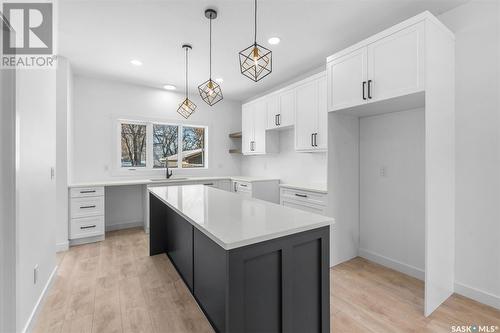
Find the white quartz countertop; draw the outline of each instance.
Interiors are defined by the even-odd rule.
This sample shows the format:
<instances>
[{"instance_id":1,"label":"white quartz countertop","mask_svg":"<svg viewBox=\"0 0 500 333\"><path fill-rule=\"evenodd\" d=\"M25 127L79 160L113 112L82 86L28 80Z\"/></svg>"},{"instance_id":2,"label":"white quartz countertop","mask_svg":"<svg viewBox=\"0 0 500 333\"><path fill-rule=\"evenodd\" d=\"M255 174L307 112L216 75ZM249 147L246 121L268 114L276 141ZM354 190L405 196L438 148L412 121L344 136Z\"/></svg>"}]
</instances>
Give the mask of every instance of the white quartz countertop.
<instances>
[{"instance_id":1,"label":"white quartz countertop","mask_svg":"<svg viewBox=\"0 0 500 333\"><path fill-rule=\"evenodd\" d=\"M111 180L91 182L85 182L70 184L68 188L85 187L108 186L144 185L161 184L180 184L192 182L214 181L219 180L233 180L249 182L265 181L274 180L279 182L279 179L238 176L193 177L187 176L186 177L180 176L174 176L168 180L164 178L160 178L153 180L151 180L155 178L147 179L127 179Z\"/></svg>"},{"instance_id":2,"label":"white quartz countertop","mask_svg":"<svg viewBox=\"0 0 500 333\"><path fill-rule=\"evenodd\" d=\"M298 190L310 191L320 193L327 194L327 185L323 183L311 183L307 184L293 183L283 183L279 185L280 187Z\"/></svg>"},{"instance_id":3,"label":"white quartz countertop","mask_svg":"<svg viewBox=\"0 0 500 333\"><path fill-rule=\"evenodd\" d=\"M150 187L148 191L182 216L195 227L223 248L228 250L244 246L333 224L334 220L332 218L295 209L256 199L250 198L215 188L199 185L183 185L179 186Z\"/></svg>"}]
</instances>

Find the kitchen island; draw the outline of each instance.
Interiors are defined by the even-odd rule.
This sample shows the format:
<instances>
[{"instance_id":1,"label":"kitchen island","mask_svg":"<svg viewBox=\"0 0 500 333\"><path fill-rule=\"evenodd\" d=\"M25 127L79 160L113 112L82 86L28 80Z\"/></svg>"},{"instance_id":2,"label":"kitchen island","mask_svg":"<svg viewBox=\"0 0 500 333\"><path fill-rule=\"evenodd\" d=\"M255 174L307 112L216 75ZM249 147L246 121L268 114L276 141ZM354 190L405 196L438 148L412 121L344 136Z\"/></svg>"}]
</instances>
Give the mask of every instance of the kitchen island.
<instances>
[{"instance_id":1,"label":"kitchen island","mask_svg":"<svg viewBox=\"0 0 500 333\"><path fill-rule=\"evenodd\" d=\"M185 185L181 186L166 186L150 188L150 255L166 253L214 328L218 332L329 332L329 229L334 220L330 218L294 209L201 185Z\"/></svg>"}]
</instances>

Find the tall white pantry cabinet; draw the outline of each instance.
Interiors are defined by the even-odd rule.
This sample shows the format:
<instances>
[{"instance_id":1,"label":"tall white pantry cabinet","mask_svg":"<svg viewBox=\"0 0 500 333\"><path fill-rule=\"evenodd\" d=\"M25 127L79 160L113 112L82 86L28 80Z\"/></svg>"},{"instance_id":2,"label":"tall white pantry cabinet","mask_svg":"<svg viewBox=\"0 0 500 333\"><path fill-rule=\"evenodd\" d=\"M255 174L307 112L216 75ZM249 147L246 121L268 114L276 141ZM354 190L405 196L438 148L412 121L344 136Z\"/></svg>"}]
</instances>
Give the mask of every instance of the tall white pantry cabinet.
<instances>
[{"instance_id":1,"label":"tall white pantry cabinet","mask_svg":"<svg viewBox=\"0 0 500 333\"><path fill-rule=\"evenodd\" d=\"M360 215L359 118L391 112L423 108L425 120L425 164L424 198L425 250L425 316L429 315L454 292L454 281L455 241L454 218L455 205L454 198L454 156L455 50L453 33L429 12L424 12L327 58L328 148L328 172L329 214L336 218L336 229L333 244L336 264L359 255Z\"/></svg>"}]
</instances>

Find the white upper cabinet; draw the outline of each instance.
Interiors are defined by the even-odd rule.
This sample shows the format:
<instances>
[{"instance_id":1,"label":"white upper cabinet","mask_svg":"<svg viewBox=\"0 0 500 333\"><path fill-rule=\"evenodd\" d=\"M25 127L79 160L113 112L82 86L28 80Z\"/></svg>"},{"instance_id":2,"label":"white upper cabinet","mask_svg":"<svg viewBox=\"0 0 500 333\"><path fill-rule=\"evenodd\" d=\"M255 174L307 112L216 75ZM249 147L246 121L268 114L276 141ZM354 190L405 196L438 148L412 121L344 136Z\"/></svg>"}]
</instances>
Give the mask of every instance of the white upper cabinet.
<instances>
[{"instance_id":1,"label":"white upper cabinet","mask_svg":"<svg viewBox=\"0 0 500 333\"><path fill-rule=\"evenodd\" d=\"M266 97L267 105L268 129L273 129L286 127L293 126L295 122L295 93L294 89L288 89L272 95Z\"/></svg>"},{"instance_id":2,"label":"white upper cabinet","mask_svg":"<svg viewBox=\"0 0 500 333\"><path fill-rule=\"evenodd\" d=\"M242 154L247 155L254 155L279 152L279 128L289 128L295 126L295 150L303 152L325 151L327 147L327 93L326 72L321 72L270 94L242 105Z\"/></svg>"},{"instance_id":3,"label":"white upper cabinet","mask_svg":"<svg viewBox=\"0 0 500 333\"><path fill-rule=\"evenodd\" d=\"M260 100L253 105L255 106L254 113L254 135L253 154L266 154L266 138L267 116L267 105L265 100Z\"/></svg>"},{"instance_id":4,"label":"white upper cabinet","mask_svg":"<svg viewBox=\"0 0 500 333\"><path fill-rule=\"evenodd\" d=\"M327 97L327 83L326 76L323 76L318 83L318 99L319 103L318 112L318 128L316 133L315 142L317 150L327 150L327 146L328 120Z\"/></svg>"},{"instance_id":5,"label":"white upper cabinet","mask_svg":"<svg viewBox=\"0 0 500 333\"><path fill-rule=\"evenodd\" d=\"M329 92L328 99L328 110L337 110L361 104L366 100L367 68L367 49L364 47L340 57L332 61L327 63L327 71Z\"/></svg>"},{"instance_id":6,"label":"white upper cabinet","mask_svg":"<svg viewBox=\"0 0 500 333\"><path fill-rule=\"evenodd\" d=\"M249 154L253 151L254 131L254 120L253 109L254 109L252 104L244 104L242 107L242 154Z\"/></svg>"},{"instance_id":7,"label":"white upper cabinet","mask_svg":"<svg viewBox=\"0 0 500 333\"><path fill-rule=\"evenodd\" d=\"M424 86L424 23L422 22L393 34L373 43L369 44L367 48L368 62L368 77L369 89L368 98L373 101L382 100L412 93L423 90Z\"/></svg>"},{"instance_id":8,"label":"white upper cabinet","mask_svg":"<svg viewBox=\"0 0 500 333\"><path fill-rule=\"evenodd\" d=\"M279 137L269 131L266 131L267 125L267 105L265 100L258 100L258 101L245 104L242 107L242 153L245 155L252 155L263 154L277 151L279 147Z\"/></svg>"},{"instance_id":9,"label":"white upper cabinet","mask_svg":"<svg viewBox=\"0 0 500 333\"><path fill-rule=\"evenodd\" d=\"M398 30L384 32L381 36L375 36L335 55L331 56L327 59L328 93L328 111L334 111L349 108L364 104L418 92L424 90L424 62L425 58L424 49L424 23L420 22L408 27Z\"/></svg>"},{"instance_id":10,"label":"white upper cabinet","mask_svg":"<svg viewBox=\"0 0 500 333\"><path fill-rule=\"evenodd\" d=\"M295 137L295 149L298 151L306 151L310 152L319 151L323 151L327 149L327 113L326 90L326 77L324 73L319 74L312 79L309 79L295 88L296 100L296 114Z\"/></svg>"}]
</instances>

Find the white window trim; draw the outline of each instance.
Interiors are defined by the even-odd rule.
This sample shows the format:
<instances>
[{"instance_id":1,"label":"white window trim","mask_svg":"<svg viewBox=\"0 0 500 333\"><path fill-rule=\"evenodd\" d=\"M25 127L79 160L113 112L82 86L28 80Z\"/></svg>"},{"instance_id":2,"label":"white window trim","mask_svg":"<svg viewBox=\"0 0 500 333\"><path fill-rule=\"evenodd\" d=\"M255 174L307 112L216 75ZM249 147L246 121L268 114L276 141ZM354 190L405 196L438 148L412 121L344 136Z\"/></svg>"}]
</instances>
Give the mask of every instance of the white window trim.
<instances>
[{"instance_id":1,"label":"white window trim","mask_svg":"<svg viewBox=\"0 0 500 333\"><path fill-rule=\"evenodd\" d=\"M207 125L191 123L187 122L183 123L161 120L141 120L125 118L119 118L114 121L115 125L115 141L113 145L113 168L112 175L121 176L130 176L139 174L144 175L157 175L159 171L165 172L167 168L154 168L153 145L153 125L163 125L178 126L179 130L178 141L178 156L179 154L178 165L176 168L168 168L175 171L188 170L195 173L198 170L206 170L209 168L208 135L209 130ZM146 167L121 167L121 127L122 123L146 125L146 143ZM188 168L182 168L182 133L183 127L198 127L204 129L204 167Z\"/></svg>"}]
</instances>

